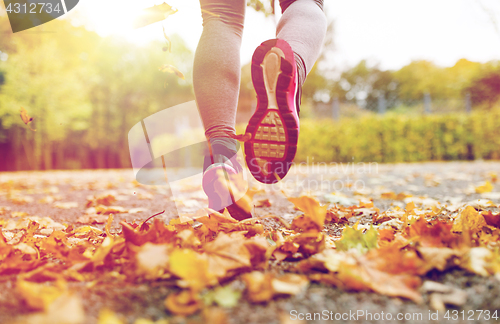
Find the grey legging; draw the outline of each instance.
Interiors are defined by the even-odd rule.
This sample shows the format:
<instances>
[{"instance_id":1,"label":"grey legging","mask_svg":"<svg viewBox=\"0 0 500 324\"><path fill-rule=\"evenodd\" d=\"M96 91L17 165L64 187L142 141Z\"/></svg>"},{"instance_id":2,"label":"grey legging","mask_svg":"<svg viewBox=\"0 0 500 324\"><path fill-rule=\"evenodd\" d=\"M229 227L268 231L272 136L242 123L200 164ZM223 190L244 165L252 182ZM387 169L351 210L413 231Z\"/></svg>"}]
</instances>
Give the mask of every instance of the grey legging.
<instances>
[{"instance_id":1,"label":"grey legging","mask_svg":"<svg viewBox=\"0 0 500 324\"><path fill-rule=\"evenodd\" d=\"M212 144L212 149L217 142L227 147L233 145L231 140L227 139L229 133L235 133L234 128L240 81L240 50L246 4L246 0L200 0L203 20L203 31L195 55L193 71L193 83L196 100L205 129L205 134ZM280 4L283 14L277 26L276 34L278 38L283 39L289 43L294 51L298 69L299 81L303 84L307 74L313 66L319 55L325 35L327 23L323 8L323 0L280 0Z\"/></svg>"}]
</instances>

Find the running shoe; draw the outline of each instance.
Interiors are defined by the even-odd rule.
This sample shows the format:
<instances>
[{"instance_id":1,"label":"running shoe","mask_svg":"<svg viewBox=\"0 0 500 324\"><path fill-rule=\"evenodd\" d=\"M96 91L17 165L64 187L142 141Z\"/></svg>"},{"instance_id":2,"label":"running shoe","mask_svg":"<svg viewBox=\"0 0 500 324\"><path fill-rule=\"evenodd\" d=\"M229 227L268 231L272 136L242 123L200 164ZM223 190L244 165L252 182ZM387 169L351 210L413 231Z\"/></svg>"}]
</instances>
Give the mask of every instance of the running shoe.
<instances>
[{"instance_id":1,"label":"running shoe","mask_svg":"<svg viewBox=\"0 0 500 324\"><path fill-rule=\"evenodd\" d=\"M263 183L274 183L285 177L291 166L296 153L299 131L299 117L300 87L297 74L297 68L293 51L289 44L281 39L273 39L264 42L256 49L253 55L251 68L253 85L257 94L258 105L255 112L251 118L246 129L246 134L251 133L251 138L244 144L247 165L254 178Z\"/></svg>"},{"instance_id":2,"label":"running shoe","mask_svg":"<svg viewBox=\"0 0 500 324\"><path fill-rule=\"evenodd\" d=\"M216 156L206 168L203 174L202 187L208 198L210 208L222 213L226 207L231 217L240 221L252 217L250 212L251 208L244 192L244 181L242 175L242 169L235 157L229 160L224 156ZM234 197L241 197L237 201Z\"/></svg>"}]
</instances>

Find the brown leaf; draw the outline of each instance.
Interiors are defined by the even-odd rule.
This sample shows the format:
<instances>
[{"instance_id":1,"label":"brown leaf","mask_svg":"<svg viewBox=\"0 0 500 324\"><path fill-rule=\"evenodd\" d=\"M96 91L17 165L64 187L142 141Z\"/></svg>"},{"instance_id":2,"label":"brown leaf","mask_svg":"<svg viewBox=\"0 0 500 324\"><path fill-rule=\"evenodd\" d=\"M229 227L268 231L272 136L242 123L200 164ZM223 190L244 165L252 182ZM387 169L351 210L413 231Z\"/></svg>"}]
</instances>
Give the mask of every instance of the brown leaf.
<instances>
[{"instance_id":1,"label":"brown leaf","mask_svg":"<svg viewBox=\"0 0 500 324\"><path fill-rule=\"evenodd\" d=\"M486 211L483 211L482 214L487 224L488 225L493 226L497 228L500 228L500 213L496 214L493 214L492 211L488 211L490 210Z\"/></svg>"},{"instance_id":2,"label":"brown leaf","mask_svg":"<svg viewBox=\"0 0 500 324\"><path fill-rule=\"evenodd\" d=\"M271 203L267 197L266 199L262 199L256 202L255 207L259 208L262 207L271 207Z\"/></svg>"},{"instance_id":3,"label":"brown leaf","mask_svg":"<svg viewBox=\"0 0 500 324\"><path fill-rule=\"evenodd\" d=\"M167 310L176 315L181 315L185 316L193 314L197 312L202 306L202 302L197 293L188 290L184 290L178 293L172 293L166 298L165 302L165 306Z\"/></svg>"},{"instance_id":4,"label":"brown leaf","mask_svg":"<svg viewBox=\"0 0 500 324\"><path fill-rule=\"evenodd\" d=\"M225 276L228 271L248 267L251 265L250 261L251 255L245 245L245 239L242 232L235 232L228 234L221 232L214 241L205 244L203 248L208 259L208 271L220 278Z\"/></svg>"},{"instance_id":5,"label":"brown leaf","mask_svg":"<svg viewBox=\"0 0 500 324\"><path fill-rule=\"evenodd\" d=\"M123 235L126 241L138 246L145 244L146 242L157 243L161 243L170 242L174 236L176 232L173 226L163 224L159 219L155 219L152 226L146 231L141 231L139 226L134 227L131 225L123 221L119 224L122 225Z\"/></svg>"},{"instance_id":6,"label":"brown leaf","mask_svg":"<svg viewBox=\"0 0 500 324\"><path fill-rule=\"evenodd\" d=\"M230 133L229 136L234 139L235 139L240 142L245 142L251 139L252 138L252 134L251 133L239 134L234 134Z\"/></svg>"},{"instance_id":7,"label":"brown leaf","mask_svg":"<svg viewBox=\"0 0 500 324\"><path fill-rule=\"evenodd\" d=\"M33 129L32 130L31 126L27 125L33 121L33 118L29 116L26 110L25 110L22 106L20 110L20 114L22 121L33 131L37 131Z\"/></svg>"},{"instance_id":8,"label":"brown leaf","mask_svg":"<svg viewBox=\"0 0 500 324\"><path fill-rule=\"evenodd\" d=\"M444 222L445 221L436 220L429 223L422 217L421 217L409 227L406 230L408 238L419 242L423 247L449 247L454 248L460 245L463 240L462 237L452 232L452 224Z\"/></svg>"},{"instance_id":9,"label":"brown leaf","mask_svg":"<svg viewBox=\"0 0 500 324\"><path fill-rule=\"evenodd\" d=\"M254 272L243 274L242 278L246 285L247 289L248 299L252 302L256 303L269 301L273 298L274 292L272 286L272 274L268 273L264 273L256 271L252 271Z\"/></svg>"},{"instance_id":10,"label":"brown leaf","mask_svg":"<svg viewBox=\"0 0 500 324\"><path fill-rule=\"evenodd\" d=\"M171 65L165 64L159 68L159 71L164 72L172 73L176 75L178 77L184 80L185 78L185 77L182 72L181 72L175 67Z\"/></svg>"},{"instance_id":11,"label":"brown leaf","mask_svg":"<svg viewBox=\"0 0 500 324\"><path fill-rule=\"evenodd\" d=\"M246 284L248 297L250 301L258 303L259 302L265 302L271 300L276 295L296 295L301 292L307 287L309 281L305 276L290 273L278 276L270 273L263 273L256 271L242 275L242 278Z\"/></svg>"},{"instance_id":12,"label":"brown leaf","mask_svg":"<svg viewBox=\"0 0 500 324\"><path fill-rule=\"evenodd\" d=\"M116 197L113 194L107 193L104 194L96 196L91 196L87 197L87 200L86 207L95 207L99 205L110 206L115 202L117 201Z\"/></svg>"}]
</instances>

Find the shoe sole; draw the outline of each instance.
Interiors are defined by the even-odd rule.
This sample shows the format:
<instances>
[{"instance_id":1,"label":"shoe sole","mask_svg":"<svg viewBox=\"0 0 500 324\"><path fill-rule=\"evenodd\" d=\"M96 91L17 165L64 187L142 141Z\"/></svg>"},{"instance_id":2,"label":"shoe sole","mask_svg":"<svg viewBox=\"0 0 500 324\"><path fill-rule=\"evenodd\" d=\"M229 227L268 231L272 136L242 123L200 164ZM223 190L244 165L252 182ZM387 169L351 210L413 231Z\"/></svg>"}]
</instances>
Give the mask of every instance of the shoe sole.
<instances>
[{"instance_id":1,"label":"shoe sole","mask_svg":"<svg viewBox=\"0 0 500 324\"><path fill-rule=\"evenodd\" d=\"M251 133L253 137L244 144L247 165L254 178L260 182L268 184L281 180L288 172L297 150L298 134L299 125L293 113L294 106L290 107L288 97L291 91L295 91L295 87L291 88L295 76L294 69L295 63L292 49L285 41L274 39L262 43L254 52L251 69L252 81L257 94L258 103L257 108L250 120L245 133Z\"/></svg>"}]
</instances>

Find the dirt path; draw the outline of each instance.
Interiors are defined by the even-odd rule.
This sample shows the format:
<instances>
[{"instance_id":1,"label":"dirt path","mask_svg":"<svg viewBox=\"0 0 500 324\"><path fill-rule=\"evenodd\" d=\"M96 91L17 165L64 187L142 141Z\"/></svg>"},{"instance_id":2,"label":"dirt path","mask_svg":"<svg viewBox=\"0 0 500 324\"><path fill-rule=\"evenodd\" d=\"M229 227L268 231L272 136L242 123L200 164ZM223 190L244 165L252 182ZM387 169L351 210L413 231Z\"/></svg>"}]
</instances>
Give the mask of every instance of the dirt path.
<instances>
[{"instance_id":1,"label":"dirt path","mask_svg":"<svg viewBox=\"0 0 500 324\"><path fill-rule=\"evenodd\" d=\"M500 203L500 185L495 184L496 175L500 175L500 162L452 162L385 165L379 164L330 165L318 164L311 166L299 165L282 181L281 186L265 187L251 181L251 185L265 190L254 197L254 203L268 198L271 206L255 207L254 216L278 215L289 221L300 214L285 197L307 194L315 197L323 203L349 206L371 198L381 211L406 205L411 200L418 206L461 206L471 204L495 211ZM112 204L122 207L128 212L115 214L111 232L121 232L120 221L141 222L149 216L165 210L158 218L167 221L178 215L169 188L144 186L134 181L132 170L98 170L93 171L69 171L0 173L0 215L4 227L7 222L27 216L49 217L56 222L78 226L88 224L104 230L105 218L98 219L97 224L87 215L87 196L111 193L117 200ZM275 299L265 304L253 304L242 298L237 306L224 309L230 323L295 323L293 314L330 312L337 313L351 313L350 317L337 322L354 323L386 323L386 320L371 320L365 316L354 319L352 312L403 314L414 318L395 322L408 323L426 323L430 313L429 294L423 293L424 303L419 305L401 298L392 298L369 292L347 292L321 284L311 284L305 292L292 297ZM77 291L82 299L88 323L96 323L99 310L106 307L124 315L129 324L138 318L160 319L167 318L170 323L200 323L204 321L201 314L186 318L169 315L163 305L164 299L174 288L162 282L144 282L120 287L102 284L89 289L84 283L71 283L71 288ZM423 278L461 289L467 293L467 303L461 307L449 308L467 312L471 310L500 310L500 281L492 277L480 277L457 269L443 273L432 271ZM14 288L14 275L2 275L0 279L0 323L11 323L18 315L30 312ZM203 193L195 188L186 188L181 197L174 197L183 211L193 210L203 205ZM270 261L269 271L279 273L288 271L289 263ZM329 224L326 232L336 240L342 235L342 226ZM495 186L491 192L477 194L475 188L482 185L488 180ZM349 219L351 225L357 222L362 225L371 223L371 217L357 217ZM236 290L244 291L245 285L238 279L228 283ZM280 225L272 220L263 220L264 228L276 228ZM446 320L451 323L467 323L467 315L464 320ZM482 319L474 322L496 322ZM315 324L325 322L321 320L312 320ZM490 200L492 206L484 205Z\"/></svg>"}]
</instances>

